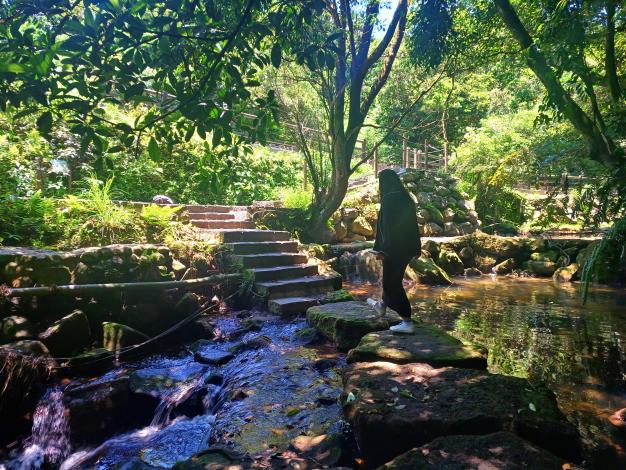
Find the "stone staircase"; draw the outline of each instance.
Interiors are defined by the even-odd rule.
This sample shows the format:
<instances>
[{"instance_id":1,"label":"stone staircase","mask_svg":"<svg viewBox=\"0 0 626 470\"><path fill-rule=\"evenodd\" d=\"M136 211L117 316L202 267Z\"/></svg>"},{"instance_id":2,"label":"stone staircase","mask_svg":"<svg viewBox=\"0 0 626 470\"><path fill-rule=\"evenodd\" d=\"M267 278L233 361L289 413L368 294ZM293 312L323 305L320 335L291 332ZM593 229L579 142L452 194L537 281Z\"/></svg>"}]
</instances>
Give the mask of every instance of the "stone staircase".
<instances>
[{"instance_id":1,"label":"stone staircase","mask_svg":"<svg viewBox=\"0 0 626 470\"><path fill-rule=\"evenodd\" d=\"M310 263L308 255L298 252L298 242L290 238L289 232L256 229L249 216L249 208L245 206L186 206L190 222L198 228L203 239L211 242L224 244L232 250L233 256L241 262L244 267L253 273L255 291L266 299L268 308L273 313L283 315L294 315L303 313L310 307L319 303L321 297L330 292L341 288L342 280L341 276L320 274L317 264Z\"/></svg>"}]
</instances>

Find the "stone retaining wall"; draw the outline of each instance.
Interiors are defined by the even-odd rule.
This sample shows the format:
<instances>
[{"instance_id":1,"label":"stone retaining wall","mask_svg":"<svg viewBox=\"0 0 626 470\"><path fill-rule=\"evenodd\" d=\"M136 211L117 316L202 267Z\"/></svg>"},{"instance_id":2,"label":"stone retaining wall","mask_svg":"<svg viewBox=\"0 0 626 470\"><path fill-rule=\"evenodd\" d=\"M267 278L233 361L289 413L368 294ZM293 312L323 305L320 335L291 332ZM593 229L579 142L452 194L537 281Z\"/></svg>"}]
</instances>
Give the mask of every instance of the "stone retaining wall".
<instances>
[{"instance_id":1,"label":"stone retaining wall","mask_svg":"<svg viewBox=\"0 0 626 470\"><path fill-rule=\"evenodd\" d=\"M567 282L579 280L581 268L590 254L596 241L589 239L568 238L564 239L554 239L511 237L499 237L478 232L470 235L449 239L423 239L422 244L422 257L413 259L406 273L406 277L428 284L451 284L450 276L463 275L470 277L488 274L551 277L558 281ZM335 261L336 269L344 275L355 274L362 279L377 282L382 276L382 264L368 249L354 253L346 252Z\"/></svg>"},{"instance_id":2,"label":"stone retaining wall","mask_svg":"<svg viewBox=\"0 0 626 470\"><path fill-rule=\"evenodd\" d=\"M473 203L468 196L457 188L458 179L447 175L426 175L422 172L410 170L400 178L416 203L417 217L420 227L420 235L429 237L466 235L474 232L482 225ZM333 215L334 240L338 243L371 240L375 237L379 199L377 183L373 182L347 197L343 207Z\"/></svg>"},{"instance_id":3,"label":"stone retaining wall","mask_svg":"<svg viewBox=\"0 0 626 470\"><path fill-rule=\"evenodd\" d=\"M197 287L191 292L179 289L124 293L112 291L96 295L54 295L31 298L0 298L0 342L4 348L37 354L49 352L52 356L66 358L78 355L86 350L103 347L111 351L144 341L148 338L160 333L196 311L200 304L200 296L206 288ZM205 243L195 242L171 245L129 244L79 249L67 252L7 247L0 249L0 283L10 287L52 286L56 285L167 281L202 277L228 269L229 259L225 251ZM200 327L198 331L202 334L204 330Z\"/></svg>"}]
</instances>

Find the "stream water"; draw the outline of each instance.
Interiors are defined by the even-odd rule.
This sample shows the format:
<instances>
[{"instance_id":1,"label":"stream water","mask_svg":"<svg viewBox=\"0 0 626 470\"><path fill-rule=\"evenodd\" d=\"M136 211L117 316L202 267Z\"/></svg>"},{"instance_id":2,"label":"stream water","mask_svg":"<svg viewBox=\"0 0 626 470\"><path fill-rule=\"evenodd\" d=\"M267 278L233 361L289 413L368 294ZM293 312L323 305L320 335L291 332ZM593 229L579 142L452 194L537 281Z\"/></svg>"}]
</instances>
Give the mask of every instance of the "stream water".
<instances>
[{"instance_id":1,"label":"stream water","mask_svg":"<svg viewBox=\"0 0 626 470\"><path fill-rule=\"evenodd\" d=\"M414 310L422 321L436 324L460 338L487 348L490 372L517 376L547 383L556 394L559 406L568 419L578 427L588 454L588 467L601 469L614 468L626 468L626 432L614 429L607 419L615 410L626 407L626 289L595 288L591 291L587 303L582 303L577 286L569 284L556 284L552 280L485 276L480 279L455 278L455 284L450 287L430 287L417 284L408 289ZM357 298L380 297L380 287L368 283L351 282L346 286Z\"/></svg>"},{"instance_id":2,"label":"stream water","mask_svg":"<svg viewBox=\"0 0 626 470\"><path fill-rule=\"evenodd\" d=\"M293 439L301 435L345 434L339 402L341 387L340 372L344 359L330 346L313 342L302 318L289 322L255 311L252 318L232 313L213 317L216 337L193 351L184 349L125 363L99 376L57 383L46 392L34 413L32 435L4 455L0 470L68 469L145 469L166 468L216 444L223 444L249 455L265 457L287 452ZM455 286L444 288L415 285L410 288L411 300L422 321L436 324L462 338L488 349L490 371L546 382L554 391L563 412L578 428L588 451L586 465L587 469L626 468L624 437L608 423L607 417L617 409L626 407L625 353L626 343L626 290L594 289L584 306L575 287L546 280L485 277L471 280L455 279ZM127 403L112 392L104 415L96 415L93 421L71 409L67 397L102 386L107 390L115 390L119 383L126 384L120 389L141 401ZM359 298L379 296L379 286L352 281L345 286ZM148 407L146 417L103 431L98 427L108 419L115 427L125 413L141 416L141 407ZM229 352L235 356L222 365L208 365ZM122 415L115 415L117 403L126 403ZM100 405L89 403L84 409L90 414Z\"/></svg>"},{"instance_id":3,"label":"stream water","mask_svg":"<svg viewBox=\"0 0 626 470\"><path fill-rule=\"evenodd\" d=\"M13 450L0 469L33 470L42 468L79 469L131 469L170 468L178 461L185 460L215 444L225 444L238 451L263 458L286 451L291 440L300 435L343 432L339 402L341 358L336 357L332 349L312 341L304 320L286 322L274 317L260 318L263 313L255 313L256 322L241 320L233 314L214 318L216 337L214 341L207 341L193 351L172 352L166 355L154 355L138 361L125 363L97 378L76 380L51 388L40 401L35 412L32 436L25 440L21 448ZM120 381L129 381L133 396L144 397L156 405L144 425L118 432L93 444L79 443L71 431L73 423L66 398L77 390L114 389ZM208 365L204 359L226 354L233 346L237 348L233 358L224 365ZM113 415L118 399L113 391L107 403ZM98 432L99 422L87 423L86 433ZM95 402L86 404L87 414L100 406ZM125 410L133 415L133 408Z\"/></svg>"}]
</instances>

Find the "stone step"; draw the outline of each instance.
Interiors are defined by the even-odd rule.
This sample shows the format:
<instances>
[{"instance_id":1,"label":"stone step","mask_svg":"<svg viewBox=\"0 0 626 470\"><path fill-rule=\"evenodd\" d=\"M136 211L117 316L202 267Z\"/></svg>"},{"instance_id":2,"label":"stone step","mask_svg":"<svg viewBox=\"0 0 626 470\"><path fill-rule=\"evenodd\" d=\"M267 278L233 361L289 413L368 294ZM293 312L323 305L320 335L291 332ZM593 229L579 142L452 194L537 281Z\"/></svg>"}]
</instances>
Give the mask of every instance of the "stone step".
<instances>
[{"instance_id":1,"label":"stone step","mask_svg":"<svg viewBox=\"0 0 626 470\"><path fill-rule=\"evenodd\" d=\"M401 322L401 318L397 313L389 309L384 317L380 316L371 306L364 302L356 301L348 301L327 304L313 307L307 311L307 322L320 331L322 335L334 342L339 350L346 351L357 346L363 337L372 332L386 330L391 326Z\"/></svg>"},{"instance_id":2,"label":"stone step","mask_svg":"<svg viewBox=\"0 0 626 470\"><path fill-rule=\"evenodd\" d=\"M266 268L256 268L252 270L256 282L273 281L317 275L318 273L318 266L313 264L297 264L299 265L287 266L277 266Z\"/></svg>"},{"instance_id":3,"label":"stone step","mask_svg":"<svg viewBox=\"0 0 626 470\"><path fill-rule=\"evenodd\" d=\"M416 324L414 334L397 335L390 331L382 331L372 332L363 337L357 346L349 351L346 362L368 362L385 361L399 364L414 363L426 363L434 367L454 367L480 369L487 369L487 356L471 345L463 343L458 339L441 330L437 326L424 324Z\"/></svg>"},{"instance_id":4,"label":"stone step","mask_svg":"<svg viewBox=\"0 0 626 470\"><path fill-rule=\"evenodd\" d=\"M216 230L221 229L252 229L255 227L254 223L250 221L232 220L211 221L205 220L192 220L193 225L199 228Z\"/></svg>"},{"instance_id":5,"label":"stone step","mask_svg":"<svg viewBox=\"0 0 626 470\"><path fill-rule=\"evenodd\" d=\"M291 240L286 241L274 241L252 242L245 242L229 243L225 245L232 250L234 254L243 254L276 253L294 253L298 251L298 242Z\"/></svg>"},{"instance_id":6,"label":"stone step","mask_svg":"<svg viewBox=\"0 0 626 470\"><path fill-rule=\"evenodd\" d=\"M580 438L575 427L567 421L559 409L554 395L546 386L516 377L492 374L479 370L448 367L436 368L423 363L396 364L381 361L351 363L342 372L344 391L341 400L345 418L352 427L356 441L369 468L376 468L402 453L423 445L441 436L458 434L468 435L487 434L502 431L513 431L521 437L569 461L577 462L580 458ZM453 462L444 468L478 468L478 465L457 465ZM402 467L397 468L423 468L425 467ZM348 400L350 395L357 399Z\"/></svg>"},{"instance_id":7,"label":"stone step","mask_svg":"<svg viewBox=\"0 0 626 470\"><path fill-rule=\"evenodd\" d=\"M236 211L243 211L247 212L248 208L247 206L241 206L219 205L186 205L185 210L190 214L207 212L220 213L226 213Z\"/></svg>"},{"instance_id":8,"label":"stone step","mask_svg":"<svg viewBox=\"0 0 626 470\"><path fill-rule=\"evenodd\" d=\"M196 213L190 213L190 222L208 220L206 221L227 220L234 220L236 215L232 212L198 212Z\"/></svg>"},{"instance_id":9,"label":"stone step","mask_svg":"<svg viewBox=\"0 0 626 470\"><path fill-rule=\"evenodd\" d=\"M229 243L252 242L289 241L290 237L290 233L286 231L276 231L256 229L247 229L239 230L235 229L219 230L208 230L200 229L198 234L201 239L211 243Z\"/></svg>"},{"instance_id":10,"label":"stone step","mask_svg":"<svg viewBox=\"0 0 626 470\"><path fill-rule=\"evenodd\" d=\"M301 264L307 263L308 259L307 255L298 253L260 253L262 254L235 255L235 259L242 261L244 268L263 268Z\"/></svg>"},{"instance_id":11,"label":"stone step","mask_svg":"<svg viewBox=\"0 0 626 470\"><path fill-rule=\"evenodd\" d=\"M285 280L262 282L255 283L257 291L261 294L265 296L270 300L283 297L308 296L319 294L333 290L341 289L342 279L340 275L330 276L320 275L310 276Z\"/></svg>"},{"instance_id":12,"label":"stone step","mask_svg":"<svg viewBox=\"0 0 626 470\"><path fill-rule=\"evenodd\" d=\"M283 316L288 316L297 315L306 312L307 309L318 304L318 299L311 297L285 297L274 299L268 301L268 307L269 311L275 314Z\"/></svg>"}]
</instances>

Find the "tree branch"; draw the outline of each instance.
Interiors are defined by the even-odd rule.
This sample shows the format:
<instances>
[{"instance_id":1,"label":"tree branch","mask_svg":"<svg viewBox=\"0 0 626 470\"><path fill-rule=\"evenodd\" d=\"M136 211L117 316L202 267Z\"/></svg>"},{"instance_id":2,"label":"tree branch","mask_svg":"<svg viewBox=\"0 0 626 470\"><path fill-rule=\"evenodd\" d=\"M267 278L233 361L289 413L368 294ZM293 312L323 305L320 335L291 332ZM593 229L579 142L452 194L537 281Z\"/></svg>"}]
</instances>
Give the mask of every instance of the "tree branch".
<instances>
[{"instance_id":1,"label":"tree branch","mask_svg":"<svg viewBox=\"0 0 626 470\"><path fill-rule=\"evenodd\" d=\"M367 96L361 105L361 114L366 115L374 100L386 82L388 78L398 53L405 32L407 16L406 11L402 14L396 27L395 37L390 49L389 53L377 78L374 83L373 83Z\"/></svg>"},{"instance_id":2,"label":"tree branch","mask_svg":"<svg viewBox=\"0 0 626 470\"><path fill-rule=\"evenodd\" d=\"M400 21L406 22L409 0L400 0L395 11L384 37L372 53L368 57L365 63L365 69L368 70L379 60L390 43L395 34L396 29Z\"/></svg>"}]
</instances>

